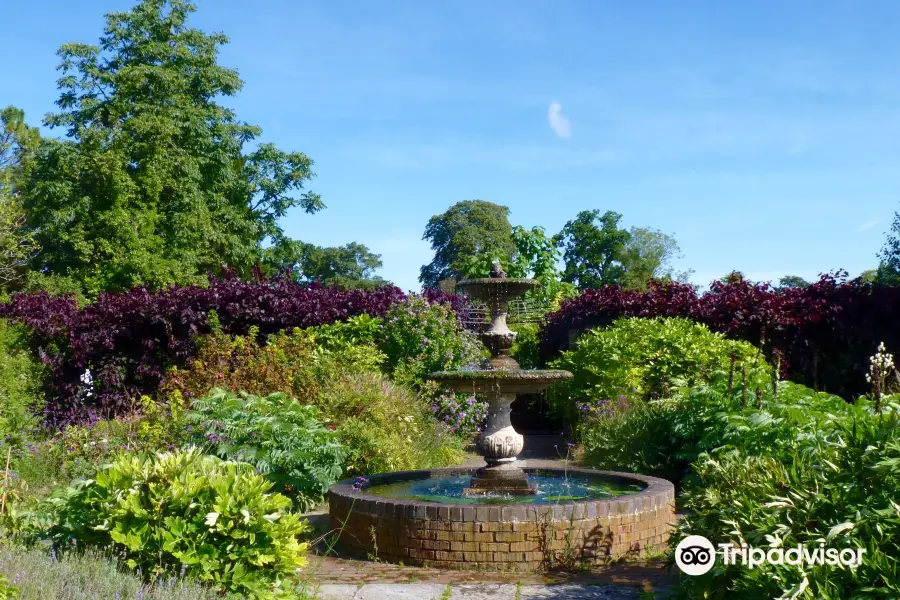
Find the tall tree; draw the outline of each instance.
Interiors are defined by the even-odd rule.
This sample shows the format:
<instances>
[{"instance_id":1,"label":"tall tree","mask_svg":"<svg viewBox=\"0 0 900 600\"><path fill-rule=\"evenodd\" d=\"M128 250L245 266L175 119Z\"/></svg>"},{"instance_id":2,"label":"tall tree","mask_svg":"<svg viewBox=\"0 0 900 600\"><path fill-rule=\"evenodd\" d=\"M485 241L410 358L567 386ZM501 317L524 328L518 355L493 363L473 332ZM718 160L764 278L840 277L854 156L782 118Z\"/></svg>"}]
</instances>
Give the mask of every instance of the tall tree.
<instances>
[{"instance_id":1,"label":"tall tree","mask_svg":"<svg viewBox=\"0 0 900 600\"><path fill-rule=\"evenodd\" d=\"M509 208L482 200L467 200L459 202L442 214L433 216L427 224L423 238L429 241L435 254L433 260L421 268L419 279L425 287L436 287L439 281L446 278L460 278L466 275L465 264L470 264L473 257L485 257L499 260L507 265L517 251L512 238L512 229L508 219Z\"/></svg>"},{"instance_id":2,"label":"tall tree","mask_svg":"<svg viewBox=\"0 0 900 600\"><path fill-rule=\"evenodd\" d=\"M630 238L629 232L618 225L622 215L609 210L601 216L599 210L580 211L575 219L566 223L561 232L554 237L556 244L564 250L563 258L565 265L563 280L574 284L581 290L621 283L626 271L623 261L627 244Z\"/></svg>"},{"instance_id":3,"label":"tall tree","mask_svg":"<svg viewBox=\"0 0 900 600\"><path fill-rule=\"evenodd\" d=\"M629 232L629 237L622 254L622 265L626 269L620 284L629 289L645 290L650 279L658 280L677 279L682 276L674 272L671 264L672 260L680 257L680 249L674 237L653 229L637 227L632 227Z\"/></svg>"},{"instance_id":4,"label":"tall tree","mask_svg":"<svg viewBox=\"0 0 900 600\"><path fill-rule=\"evenodd\" d=\"M33 163L34 152L40 143L40 136L36 128L30 127L26 124L23 111L12 106L0 110L0 289L7 291L20 285L26 276L26 267L37 252L38 246L34 238L34 233L25 228L25 214L22 202L20 189Z\"/></svg>"},{"instance_id":5,"label":"tall tree","mask_svg":"<svg viewBox=\"0 0 900 600\"><path fill-rule=\"evenodd\" d=\"M21 186L33 164L34 154L42 139L37 129L29 126L25 121L24 111L13 106L8 106L0 111L0 196L19 195Z\"/></svg>"},{"instance_id":6,"label":"tall tree","mask_svg":"<svg viewBox=\"0 0 900 600\"><path fill-rule=\"evenodd\" d=\"M878 283L895 286L900 284L900 211L894 217L891 228L884 245L878 255L879 260L880 260L875 279Z\"/></svg>"},{"instance_id":7,"label":"tall tree","mask_svg":"<svg viewBox=\"0 0 900 600\"><path fill-rule=\"evenodd\" d=\"M324 207L318 195L300 190L313 175L312 160L300 152L286 153L265 142L246 152L245 147L261 134L259 128L239 121L232 110L216 102L219 97L235 95L243 85L236 71L217 65L218 50L228 39L222 34L209 35L185 25L194 6L182 0L143 0L129 12L110 13L99 47L78 42L61 47L59 112L47 117L46 125L66 130L66 139L45 141L38 154L24 195L28 221L43 249L36 264L41 271L75 276L90 294L142 285L157 288L176 283L203 282L207 273L232 268L247 272L261 256L263 245L283 236L277 220L297 205L310 214Z\"/></svg>"},{"instance_id":8,"label":"tall tree","mask_svg":"<svg viewBox=\"0 0 900 600\"><path fill-rule=\"evenodd\" d=\"M333 285L343 289L354 288L370 288L386 284L385 280L374 273L383 266L379 255L372 253L367 246L354 242L338 247L323 247L292 240L275 246L266 251L265 262L266 269L270 273L289 271L298 282L317 282L327 285Z\"/></svg>"},{"instance_id":9,"label":"tall tree","mask_svg":"<svg viewBox=\"0 0 900 600\"><path fill-rule=\"evenodd\" d=\"M779 288L808 288L811 284L810 282L799 276L793 275L787 275L779 279Z\"/></svg>"}]
</instances>

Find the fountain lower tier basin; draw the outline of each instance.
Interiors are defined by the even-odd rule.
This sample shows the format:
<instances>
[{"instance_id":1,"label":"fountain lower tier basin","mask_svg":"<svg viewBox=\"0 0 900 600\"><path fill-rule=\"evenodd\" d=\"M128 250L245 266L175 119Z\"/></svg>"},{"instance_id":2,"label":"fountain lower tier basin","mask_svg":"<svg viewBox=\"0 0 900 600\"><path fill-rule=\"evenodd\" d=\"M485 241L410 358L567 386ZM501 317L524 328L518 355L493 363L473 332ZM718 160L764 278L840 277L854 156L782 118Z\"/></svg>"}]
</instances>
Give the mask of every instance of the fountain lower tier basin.
<instances>
[{"instance_id":1,"label":"fountain lower tier basin","mask_svg":"<svg viewBox=\"0 0 900 600\"><path fill-rule=\"evenodd\" d=\"M372 475L366 488L357 492L349 479L332 485L329 495L329 509L332 528L342 531L336 545L342 553L362 558L376 557L383 561L436 568L535 572L554 565L564 553L582 563L601 564L630 557L638 558L664 550L675 522L674 486L666 480L633 474L570 468L523 469L538 491L533 496L509 497L467 497L462 493L477 469L459 468Z\"/></svg>"},{"instance_id":2,"label":"fountain lower tier basin","mask_svg":"<svg viewBox=\"0 0 900 600\"><path fill-rule=\"evenodd\" d=\"M542 391L551 385L571 378L572 374L568 371L556 370L505 370L496 369L490 370L455 371L442 371L429 374L428 379L435 381L439 384L455 391L471 393L504 394L536 393Z\"/></svg>"}]
</instances>

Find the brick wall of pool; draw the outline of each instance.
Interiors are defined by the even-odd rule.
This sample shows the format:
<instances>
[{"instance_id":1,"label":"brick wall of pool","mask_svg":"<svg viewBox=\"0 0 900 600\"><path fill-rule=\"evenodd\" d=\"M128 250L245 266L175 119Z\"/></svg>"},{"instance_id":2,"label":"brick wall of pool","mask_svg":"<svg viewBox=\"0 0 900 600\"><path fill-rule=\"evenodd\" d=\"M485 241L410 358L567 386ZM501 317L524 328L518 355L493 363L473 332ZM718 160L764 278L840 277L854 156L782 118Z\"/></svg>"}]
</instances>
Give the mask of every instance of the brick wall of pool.
<instances>
[{"instance_id":1,"label":"brick wall of pool","mask_svg":"<svg viewBox=\"0 0 900 600\"><path fill-rule=\"evenodd\" d=\"M541 473L598 478L621 484L633 484L637 492L608 498L547 503L463 504L439 503L372 495L367 490L383 485L412 480L433 479L475 474L472 468L454 468L372 475L366 488L355 489L352 480L335 483L329 491L329 508L331 527L340 532L337 547L343 554L360 558L376 558L387 562L435 568L535 572L551 566L563 556L577 564L599 565L629 557L638 558L664 550L675 523L674 486L669 481L642 475L574 468L539 469ZM537 469L524 469L529 474Z\"/></svg>"}]
</instances>

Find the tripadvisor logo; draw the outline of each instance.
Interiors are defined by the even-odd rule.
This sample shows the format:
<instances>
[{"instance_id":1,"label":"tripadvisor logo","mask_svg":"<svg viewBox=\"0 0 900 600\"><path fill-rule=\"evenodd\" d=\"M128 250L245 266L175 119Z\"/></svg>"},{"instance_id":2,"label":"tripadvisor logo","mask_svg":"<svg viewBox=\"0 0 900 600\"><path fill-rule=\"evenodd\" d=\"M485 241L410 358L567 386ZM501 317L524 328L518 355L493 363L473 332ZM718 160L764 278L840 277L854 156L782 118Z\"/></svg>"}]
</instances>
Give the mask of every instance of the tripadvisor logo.
<instances>
[{"instance_id":1,"label":"tripadvisor logo","mask_svg":"<svg viewBox=\"0 0 900 600\"><path fill-rule=\"evenodd\" d=\"M812 548L802 545L764 549L753 547L744 544L737 546L730 543L718 543L719 553L709 540L703 536L691 535L681 540L675 549L675 563L684 574L695 576L704 574L713 568L717 553L722 555L724 565L744 565L752 569L764 564L777 565L824 565L854 568L861 564L865 548L826 548L824 542Z\"/></svg>"}]
</instances>

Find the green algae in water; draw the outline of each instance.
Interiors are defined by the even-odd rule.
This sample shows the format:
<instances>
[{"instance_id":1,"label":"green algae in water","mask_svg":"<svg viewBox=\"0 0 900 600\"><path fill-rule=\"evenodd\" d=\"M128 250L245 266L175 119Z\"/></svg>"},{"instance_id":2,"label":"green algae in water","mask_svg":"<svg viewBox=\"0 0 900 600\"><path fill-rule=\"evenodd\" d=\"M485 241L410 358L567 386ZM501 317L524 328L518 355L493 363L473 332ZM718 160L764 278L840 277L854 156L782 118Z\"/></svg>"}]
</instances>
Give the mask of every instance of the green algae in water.
<instances>
[{"instance_id":1,"label":"green algae in water","mask_svg":"<svg viewBox=\"0 0 900 600\"><path fill-rule=\"evenodd\" d=\"M601 478L581 475L565 475L536 472L528 475L528 479L536 489L536 494L527 496L498 495L489 495L474 497L463 497L463 489L469 487L472 475L453 476L416 480L408 480L389 484L375 485L364 490L366 494L397 499L450 504L550 504L558 502L605 499L616 496L635 494L643 490L644 486L632 483L622 483Z\"/></svg>"}]
</instances>

